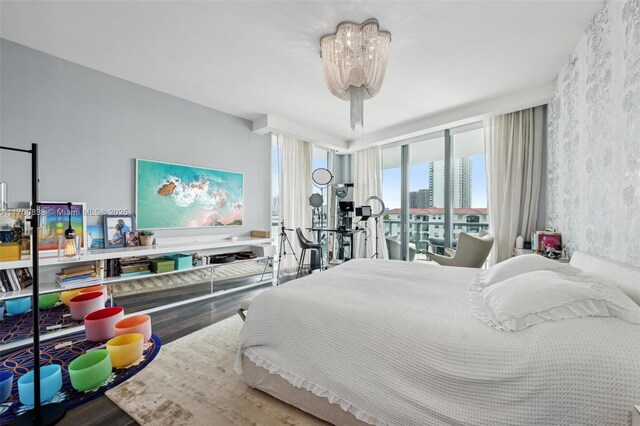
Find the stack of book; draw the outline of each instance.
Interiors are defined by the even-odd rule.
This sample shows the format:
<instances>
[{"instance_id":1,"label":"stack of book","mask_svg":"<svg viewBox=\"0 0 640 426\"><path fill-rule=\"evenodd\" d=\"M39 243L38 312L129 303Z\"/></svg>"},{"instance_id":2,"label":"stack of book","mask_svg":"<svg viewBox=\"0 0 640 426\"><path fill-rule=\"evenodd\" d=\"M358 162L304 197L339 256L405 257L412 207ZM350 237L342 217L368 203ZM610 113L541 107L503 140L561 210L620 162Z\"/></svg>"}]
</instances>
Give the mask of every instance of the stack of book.
<instances>
[{"instance_id":1,"label":"stack of book","mask_svg":"<svg viewBox=\"0 0 640 426\"><path fill-rule=\"evenodd\" d=\"M31 274L28 268L18 268L14 269L0 270L0 291L3 292L17 291L28 287L32 285L33 281Z\"/></svg>"},{"instance_id":2,"label":"stack of book","mask_svg":"<svg viewBox=\"0 0 640 426\"><path fill-rule=\"evenodd\" d=\"M151 273L150 268L150 259L146 256L138 256L134 257L120 258L118 264L118 269L120 277L125 277L141 275L146 275Z\"/></svg>"},{"instance_id":3,"label":"stack of book","mask_svg":"<svg viewBox=\"0 0 640 426\"><path fill-rule=\"evenodd\" d=\"M102 282L102 280L96 272L93 266L89 264L90 265L85 265L67 268L64 268L60 274L56 274L56 283L60 286L66 288L72 288L83 287L94 284L98 284Z\"/></svg>"}]
</instances>

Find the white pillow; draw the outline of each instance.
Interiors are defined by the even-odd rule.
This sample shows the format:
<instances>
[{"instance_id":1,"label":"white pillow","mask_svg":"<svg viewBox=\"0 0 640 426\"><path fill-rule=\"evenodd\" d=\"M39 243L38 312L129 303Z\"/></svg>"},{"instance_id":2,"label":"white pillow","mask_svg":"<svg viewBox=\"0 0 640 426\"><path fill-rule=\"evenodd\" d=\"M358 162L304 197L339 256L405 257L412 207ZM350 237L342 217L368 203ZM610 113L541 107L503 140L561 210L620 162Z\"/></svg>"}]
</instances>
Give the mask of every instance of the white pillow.
<instances>
[{"instance_id":1,"label":"white pillow","mask_svg":"<svg viewBox=\"0 0 640 426\"><path fill-rule=\"evenodd\" d=\"M475 316L501 330L517 331L542 322L584 317L616 317L631 323L640 324L640 308L613 283L603 282L591 276L580 273L567 273L567 270L561 271L542 270L526 273L503 281L483 289L479 288L472 290L471 305Z\"/></svg>"},{"instance_id":2,"label":"white pillow","mask_svg":"<svg viewBox=\"0 0 640 426\"><path fill-rule=\"evenodd\" d=\"M567 268L574 272L578 270L566 264L549 259L537 254L529 254L527 255L522 255L510 258L491 267L479 273L474 280L474 286L483 288L524 273L540 270L555 270L561 268Z\"/></svg>"}]
</instances>

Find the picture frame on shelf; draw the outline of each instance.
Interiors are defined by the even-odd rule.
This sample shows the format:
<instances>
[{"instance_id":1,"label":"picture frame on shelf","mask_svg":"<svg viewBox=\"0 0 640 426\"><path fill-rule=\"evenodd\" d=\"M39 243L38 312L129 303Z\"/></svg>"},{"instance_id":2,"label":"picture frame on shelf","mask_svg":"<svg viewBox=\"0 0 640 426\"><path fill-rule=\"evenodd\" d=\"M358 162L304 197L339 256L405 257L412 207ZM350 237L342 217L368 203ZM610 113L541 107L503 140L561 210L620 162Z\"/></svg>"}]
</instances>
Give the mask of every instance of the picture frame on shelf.
<instances>
[{"instance_id":1,"label":"picture frame on shelf","mask_svg":"<svg viewBox=\"0 0 640 426\"><path fill-rule=\"evenodd\" d=\"M125 232L125 243L126 247L138 247L140 244L139 237L139 233L136 231Z\"/></svg>"},{"instance_id":2,"label":"picture frame on shelf","mask_svg":"<svg viewBox=\"0 0 640 426\"><path fill-rule=\"evenodd\" d=\"M38 251L41 253L57 253L58 245L58 236L64 236L65 231L69 225L69 211L68 202L46 201L38 204L37 213L39 214L38 245ZM87 252L87 226L85 213L86 211L86 202L71 201L71 225L75 232L80 238L80 252Z\"/></svg>"},{"instance_id":3,"label":"picture frame on shelf","mask_svg":"<svg viewBox=\"0 0 640 426\"><path fill-rule=\"evenodd\" d=\"M133 215L103 215L103 229L105 244L105 248L121 248L126 246L126 232L135 231Z\"/></svg>"},{"instance_id":4,"label":"picture frame on shelf","mask_svg":"<svg viewBox=\"0 0 640 426\"><path fill-rule=\"evenodd\" d=\"M87 228L87 235L88 245L89 249L101 249L105 248L104 228L103 225L89 225Z\"/></svg>"},{"instance_id":5,"label":"picture frame on shelf","mask_svg":"<svg viewBox=\"0 0 640 426\"><path fill-rule=\"evenodd\" d=\"M3 243L22 243L22 240L25 235L25 215L23 209L7 209L5 210L0 210L0 242Z\"/></svg>"}]
</instances>

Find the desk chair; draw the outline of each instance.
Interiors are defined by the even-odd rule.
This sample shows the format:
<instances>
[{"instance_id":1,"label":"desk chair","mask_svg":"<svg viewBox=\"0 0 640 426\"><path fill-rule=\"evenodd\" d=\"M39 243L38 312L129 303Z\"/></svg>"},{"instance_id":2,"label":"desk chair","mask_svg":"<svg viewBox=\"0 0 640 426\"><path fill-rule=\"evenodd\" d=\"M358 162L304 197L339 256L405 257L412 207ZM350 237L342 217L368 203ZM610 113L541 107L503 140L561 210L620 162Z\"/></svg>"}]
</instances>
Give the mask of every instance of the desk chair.
<instances>
[{"instance_id":1,"label":"desk chair","mask_svg":"<svg viewBox=\"0 0 640 426\"><path fill-rule=\"evenodd\" d=\"M444 266L451 266L477 268L482 267L488 256L494 243L494 237L482 229L477 237L472 236L463 232L460 233L458 238L457 249L455 250L447 248L445 250L450 257L440 255L432 253L427 253L428 258Z\"/></svg>"},{"instance_id":2,"label":"desk chair","mask_svg":"<svg viewBox=\"0 0 640 426\"><path fill-rule=\"evenodd\" d=\"M305 256L307 250L318 250L320 255L320 267L322 271L324 269L322 248L321 244L308 239L304 236L303 232L300 227L296 228L296 233L301 249L302 249L299 261L297 273L296 278L300 277L304 263Z\"/></svg>"}]
</instances>

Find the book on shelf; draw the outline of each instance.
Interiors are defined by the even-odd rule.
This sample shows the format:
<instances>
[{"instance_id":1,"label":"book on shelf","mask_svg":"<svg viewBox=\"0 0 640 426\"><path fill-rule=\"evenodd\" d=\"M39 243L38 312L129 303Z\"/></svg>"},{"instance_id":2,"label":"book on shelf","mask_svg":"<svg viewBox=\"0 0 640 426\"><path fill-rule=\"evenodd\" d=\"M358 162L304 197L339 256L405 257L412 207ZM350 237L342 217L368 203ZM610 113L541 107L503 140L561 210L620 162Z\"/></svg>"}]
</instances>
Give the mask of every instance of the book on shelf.
<instances>
[{"instance_id":1,"label":"book on shelf","mask_svg":"<svg viewBox=\"0 0 640 426\"><path fill-rule=\"evenodd\" d=\"M18 291L30 287L33 281L31 274L28 268L18 268L14 269L0 270L0 292L7 292Z\"/></svg>"},{"instance_id":2,"label":"book on shelf","mask_svg":"<svg viewBox=\"0 0 640 426\"><path fill-rule=\"evenodd\" d=\"M19 281L22 288L23 289L30 287L33 283L33 279L30 270L27 268L16 268L15 271L17 275Z\"/></svg>"},{"instance_id":3,"label":"book on shelf","mask_svg":"<svg viewBox=\"0 0 640 426\"><path fill-rule=\"evenodd\" d=\"M131 274L144 275L150 270L150 259L146 256L136 256L134 257L107 259L99 265L100 269L100 275L104 278L109 278L121 276L125 277L130 276L135 276Z\"/></svg>"},{"instance_id":4,"label":"book on shelf","mask_svg":"<svg viewBox=\"0 0 640 426\"><path fill-rule=\"evenodd\" d=\"M151 272L149 269L141 271L126 273L122 273L121 272L120 277L128 277L145 275L149 275Z\"/></svg>"},{"instance_id":5,"label":"book on shelf","mask_svg":"<svg viewBox=\"0 0 640 426\"><path fill-rule=\"evenodd\" d=\"M10 269L6 271L8 272L9 279L14 290L14 291L21 290L22 288L16 274L14 269Z\"/></svg>"},{"instance_id":6,"label":"book on shelf","mask_svg":"<svg viewBox=\"0 0 640 426\"><path fill-rule=\"evenodd\" d=\"M91 265L85 265L77 267L69 268L64 268L59 275L65 279L69 279L79 277L85 277L88 275L95 274L95 268Z\"/></svg>"},{"instance_id":7,"label":"book on shelf","mask_svg":"<svg viewBox=\"0 0 640 426\"><path fill-rule=\"evenodd\" d=\"M0 270L0 283L3 292L8 292L13 291L13 290L9 281L9 279L6 270Z\"/></svg>"},{"instance_id":8,"label":"book on shelf","mask_svg":"<svg viewBox=\"0 0 640 426\"><path fill-rule=\"evenodd\" d=\"M97 276L97 275L93 277L77 280L64 281L60 279L59 275L56 275L56 284L60 287L68 289L89 286L102 283L103 279Z\"/></svg>"},{"instance_id":9,"label":"book on shelf","mask_svg":"<svg viewBox=\"0 0 640 426\"><path fill-rule=\"evenodd\" d=\"M85 275L70 277L65 277L59 274L56 274L56 278L60 280L62 282L68 282L79 281L87 279L91 279L97 277L97 273L90 273Z\"/></svg>"}]
</instances>

